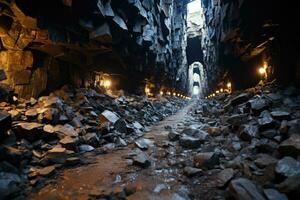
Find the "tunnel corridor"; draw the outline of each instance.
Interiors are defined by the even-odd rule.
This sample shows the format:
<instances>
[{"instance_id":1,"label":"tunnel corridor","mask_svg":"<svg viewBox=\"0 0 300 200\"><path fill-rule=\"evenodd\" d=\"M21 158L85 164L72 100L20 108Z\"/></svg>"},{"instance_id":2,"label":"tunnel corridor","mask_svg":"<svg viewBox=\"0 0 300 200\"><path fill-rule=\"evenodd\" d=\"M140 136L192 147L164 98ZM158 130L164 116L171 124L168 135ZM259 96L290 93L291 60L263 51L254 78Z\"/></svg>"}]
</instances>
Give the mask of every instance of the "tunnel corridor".
<instances>
[{"instance_id":1,"label":"tunnel corridor","mask_svg":"<svg viewBox=\"0 0 300 200\"><path fill-rule=\"evenodd\" d=\"M272 0L45 0L0 0L0 200L186 200L298 200L300 195L300 34L297 28L299 16L296 5Z\"/></svg>"}]
</instances>

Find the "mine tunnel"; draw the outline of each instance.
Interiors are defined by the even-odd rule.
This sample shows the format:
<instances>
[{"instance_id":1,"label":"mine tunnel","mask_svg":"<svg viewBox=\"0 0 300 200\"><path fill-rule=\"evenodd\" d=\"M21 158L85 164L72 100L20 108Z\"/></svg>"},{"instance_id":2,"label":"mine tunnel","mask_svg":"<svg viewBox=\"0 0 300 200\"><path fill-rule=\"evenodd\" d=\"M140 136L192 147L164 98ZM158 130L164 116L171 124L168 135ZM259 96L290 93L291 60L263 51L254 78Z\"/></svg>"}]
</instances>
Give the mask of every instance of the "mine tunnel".
<instances>
[{"instance_id":1,"label":"mine tunnel","mask_svg":"<svg viewBox=\"0 0 300 200\"><path fill-rule=\"evenodd\" d=\"M300 63L299 14L297 3L268 0L0 0L0 200L22 199L37 200L83 200L87 199L116 200L277 200L300 199Z\"/></svg>"}]
</instances>

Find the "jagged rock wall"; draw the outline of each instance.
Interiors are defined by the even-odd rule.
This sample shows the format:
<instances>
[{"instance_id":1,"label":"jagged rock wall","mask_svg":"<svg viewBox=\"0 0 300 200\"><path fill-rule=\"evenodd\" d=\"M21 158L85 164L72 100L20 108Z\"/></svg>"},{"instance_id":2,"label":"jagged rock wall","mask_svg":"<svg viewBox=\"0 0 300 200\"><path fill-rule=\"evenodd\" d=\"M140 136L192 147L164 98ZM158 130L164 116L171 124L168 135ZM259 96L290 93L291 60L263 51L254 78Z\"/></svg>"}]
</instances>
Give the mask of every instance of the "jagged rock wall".
<instances>
[{"instance_id":1,"label":"jagged rock wall","mask_svg":"<svg viewBox=\"0 0 300 200\"><path fill-rule=\"evenodd\" d=\"M248 87L255 84L259 81L260 77L257 73L257 68L266 62L270 69L269 77L288 83L295 82L299 82L300 62L296 55L299 50L296 34L297 30L291 31L289 24L297 19L289 16L295 15L291 4L282 4L278 1L266 0L228 0L224 1L218 0L201 0L201 3L205 18L205 24L202 31L202 41L204 64L208 68L209 74L210 87L213 88L218 81L222 79L224 74L228 74L235 84L234 87L238 89Z\"/></svg>"},{"instance_id":2,"label":"jagged rock wall","mask_svg":"<svg viewBox=\"0 0 300 200\"><path fill-rule=\"evenodd\" d=\"M71 82L83 86L93 82L91 72L96 71L105 71L111 73L118 73L130 77L128 82L134 82L130 86L136 87L145 77L149 78L154 77L155 81L162 81L166 84L183 89L187 89L187 68L185 52L186 40L185 30L186 26L186 10L185 1L173 0L94 0L87 1L83 0L30 0L26 1L18 0L0 0L1 11L0 20L1 51L0 58L0 78L1 84L8 84L22 97L37 96L46 90L67 82Z\"/></svg>"}]
</instances>

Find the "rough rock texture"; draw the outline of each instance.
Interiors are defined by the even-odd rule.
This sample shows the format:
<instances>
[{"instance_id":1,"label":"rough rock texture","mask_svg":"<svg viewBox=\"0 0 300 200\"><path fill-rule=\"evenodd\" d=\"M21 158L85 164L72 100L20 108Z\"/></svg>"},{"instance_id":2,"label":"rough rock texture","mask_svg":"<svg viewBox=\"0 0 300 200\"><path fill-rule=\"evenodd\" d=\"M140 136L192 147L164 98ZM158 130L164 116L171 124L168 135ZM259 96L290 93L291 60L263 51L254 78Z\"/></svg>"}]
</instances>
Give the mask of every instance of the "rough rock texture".
<instances>
[{"instance_id":1,"label":"rough rock texture","mask_svg":"<svg viewBox=\"0 0 300 200\"><path fill-rule=\"evenodd\" d=\"M129 76L123 87L136 89L136 82L141 82L145 77L154 79L157 74L165 74L166 79L156 83L172 84L184 90L187 85L187 71L185 51L186 43L185 29L186 25L185 20L186 16L185 1L153 0L92 0L87 2L83 0L73 1L47 0L42 2L37 0L24 1L0 1L3 14L0 18L0 36L2 43L0 58L1 83L10 85L19 96L27 98L36 97L47 89L52 90L57 88L66 82L72 82L79 86L88 86L94 84L95 76L92 71L103 71L109 73L117 73Z\"/></svg>"},{"instance_id":2,"label":"rough rock texture","mask_svg":"<svg viewBox=\"0 0 300 200\"><path fill-rule=\"evenodd\" d=\"M226 1L218 0L201 0L204 17L204 22L200 31L201 45L203 49L202 62L208 72L208 77L210 88L217 85L216 79L222 80L223 75L226 76L228 71L234 83L234 88L243 88L251 86L258 82L261 77L258 76L256 70L259 66L268 65L269 78L275 78L279 81L286 83L293 81L299 83L300 68L299 67L299 60L295 53L299 51L297 36L298 32L290 31L288 24L292 23L298 18L296 9L294 12L292 5L287 4L283 5L276 1L268 0L263 1L257 0L230 0ZM195 35L195 30L190 34Z\"/></svg>"}]
</instances>

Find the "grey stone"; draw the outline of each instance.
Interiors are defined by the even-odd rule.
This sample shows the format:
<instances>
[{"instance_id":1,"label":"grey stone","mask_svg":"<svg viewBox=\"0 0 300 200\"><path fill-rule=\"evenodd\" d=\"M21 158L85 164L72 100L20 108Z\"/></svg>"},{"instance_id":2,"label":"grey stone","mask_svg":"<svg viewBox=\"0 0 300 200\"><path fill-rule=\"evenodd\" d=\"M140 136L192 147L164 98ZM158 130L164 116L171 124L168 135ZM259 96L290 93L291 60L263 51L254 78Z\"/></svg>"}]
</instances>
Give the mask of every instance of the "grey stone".
<instances>
[{"instance_id":1,"label":"grey stone","mask_svg":"<svg viewBox=\"0 0 300 200\"><path fill-rule=\"evenodd\" d=\"M290 136L291 137L281 143L278 149L281 155L288 156L295 156L293 157L300 155L300 135L298 134L294 134Z\"/></svg>"},{"instance_id":2,"label":"grey stone","mask_svg":"<svg viewBox=\"0 0 300 200\"><path fill-rule=\"evenodd\" d=\"M278 191L274 189L264 189L264 193L268 200L288 200L287 196L285 194L281 193Z\"/></svg>"},{"instance_id":3,"label":"grey stone","mask_svg":"<svg viewBox=\"0 0 300 200\"><path fill-rule=\"evenodd\" d=\"M95 148L89 145L80 145L79 148L80 151L83 152L89 152L94 150Z\"/></svg>"},{"instance_id":4,"label":"grey stone","mask_svg":"<svg viewBox=\"0 0 300 200\"><path fill-rule=\"evenodd\" d=\"M251 96L247 93L243 93L239 95L230 100L230 104L233 106L236 106L243 103L247 102L250 97Z\"/></svg>"},{"instance_id":5,"label":"grey stone","mask_svg":"<svg viewBox=\"0 0 300 200\"><path fill-rule=\"evenodd\" d=\"M12 196L17 196L17 194L21 189L21 185L20 187L21 181L22 181L20 176L16 174L4 172L0 172L0 199L6 199Z\"/></svg>"},{"instance_id":6,"label":"grey stone","mask_svg":"<svg viewBox=\"0 0 300 200\"><path fill-rule=\"evenodd\" d=\"M294 175L290 177L289 177L284 181L278 185L277 186L278 190L283 193L287 194L290 198L291 199L298 199L298 198L300 194L300 173Z\"/></svg>"},{"instance_id":7,"label":"grey stone","mask_svg":"<svg viewBox=\"0 0 300 200\"><path fill-rule=\"evenodd\" d=\"M289 177L294 175L298 173L300 173L300 162L296 160L291 157L284 157L283 159L279 160L277 164L275 169L276 173L284 177Z\"/></svg>"},{"instance_id":8,"label":"grey stone","mask_svg":"<svg viewBox=\"0 0 300 200\"><path fill-rule=\"evenodd\" d=\"M268 111L263 111L260 115L259 120L258 118L258 122L260 126L260 130L262 131L267 129L270 128L274 127L275 123L274 119L272 117Z\"/></svg>"},{"instance_id":9,"label":"grey stone","mask_svg":"<svg viewBox=\"0 0 300 200\"><path fill-rule=\"evenodd\" d=\"M114 113L108 110L105 110L105 111L101 113L100 117L100 121L102 125L103 124L107 122L113 123L113 124L117 122L119 119L119 117Z\"/></svg>"},{"instance_id":10,"label":"grey stone","mask_svg":"<svg viewBox=\"0 0 300 200\"><path fill-rule=\"evenodd\" d=\"M258 137L258 127L254 125L242 125L240 133L240 137L241 139L246 141L250 141L254 138Z\"/></svg>"},{"instance_id":11,"label":"grey stone","mask_svg":"<svg viewBox=\"0 0 300 200\"><path fill-rule=\"evenodd\" d=\"M184 168L183 171L186 176L190 177L194 176L198 174L201 174L202 170L202 169L191 167L188 166Z\"/></svg>"},{"instance_id":12,"label":"grey stone","mask_svg":"<svg viewBox=\"0 0 300 200\"><path fill-rule=\"evenodd\" d=\"M226 169L222 170L219 174L218 172L217 179L217 186L221 188L227 185L227 184L234 176L234 170L231 168Z\"/></svg>"},{"instance_id":13,"label":"grey stone","mask_svg":"<svg viewBox=\"0 0 300 200\"><path fill-rule=\"evenodd\" d=\"M136 165L140 166L145 168L150 166L151 164L151 162L148 155L140 150L138 149L136 149L135 155L133 157L133 164Z\"/></svg>"},{"instance_id":14,"label":"grey stone","mask_svg":"<svg viewBox=\"0 0 300 200\"><path fill-rule=\"evenodd\" d=\"M286 120L290 119L290 113L285 111L273 111L272 113L271 111L271 115L274 119L281 120Z\"/></svg>"},{"instance_id":15,"label":"grey stone","mask_svg":"<svg viewBox=\"0 0 300 200\"><path fill-rule=\"evenodd\" d=\"M227 119L227 121L228 123L233 126L239 126L243 124L247 123L248 117L248 115L246 114L236 114L231 116Z\"/></svg>"},{"instance_id":16,"label":"grey stone","mask_svg":"<svg viewBox=\"0 0 300 200\"><path fill-rule=\"evenodd\" d=\"M257 187L255 183L245 178L239 178L231 181L229 187L229 194L237 200L266 200L262 193Z\"/></svg>"},{"instance_id":17,"label":"grey stone","mask_svg":"<svg viewBox=\"0 0 300 200\"><path fill-rule=\"evenodd\" d=\"M257 159L253 161L255 162L254 163L260 168L264 168L272 165L276 166L274 165L277 163L277 159L276 159L273 157L267 154L259 154Z\"/></svg>"},{"instance_id":18,"label":"grey stone","mask_svg":"<svg viewBox=\"0 0 300 200\"><path fill-rule=\"evenodd\" d=\"M141 138L137 140L136 139L135 143L137 147L143 150L147 150L149 146L151 146L153 143L151 140L143 138Z\"/></svg>"},{"instance_id":19,"label":"grey stone","mask_svg":"<svg viewBox=\"0 0 300 200\"><path fill-rule=\"evenodd\" d=\"M184 148L199 148L200 146L204 141L198 138L192 137L193 136L183 135L179 140L179 144Z\"/></svg>"}]
</instances>

